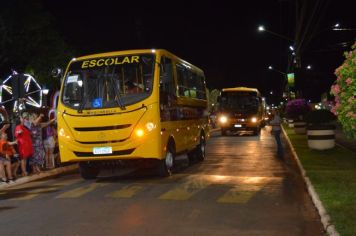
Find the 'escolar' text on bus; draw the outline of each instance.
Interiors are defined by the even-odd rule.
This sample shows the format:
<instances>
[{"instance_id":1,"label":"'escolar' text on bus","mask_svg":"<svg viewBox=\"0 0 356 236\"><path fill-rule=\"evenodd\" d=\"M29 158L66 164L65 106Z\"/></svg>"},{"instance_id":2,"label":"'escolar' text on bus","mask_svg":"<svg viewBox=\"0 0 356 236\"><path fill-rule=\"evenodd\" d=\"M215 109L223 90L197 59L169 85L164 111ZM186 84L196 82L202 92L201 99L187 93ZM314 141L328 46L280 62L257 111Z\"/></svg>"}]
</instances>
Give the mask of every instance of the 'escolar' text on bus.
<instances>
[{"instance_id":1,"label":"'escolar' text on bus","mask_svg":"<svg viewBox=\"0 0 356 236\"><path fill-rule=\"evenodd\" d=\"M133 62L139 63L139 56L127 56L123 58L117 58L119 57L113 58L109 58L103 59L105 58L99 59L87 60L82 62L82 64L81 68L88 68L105 66L118 65L128 63L135 63Z\"/></svg>"}]
</instances>

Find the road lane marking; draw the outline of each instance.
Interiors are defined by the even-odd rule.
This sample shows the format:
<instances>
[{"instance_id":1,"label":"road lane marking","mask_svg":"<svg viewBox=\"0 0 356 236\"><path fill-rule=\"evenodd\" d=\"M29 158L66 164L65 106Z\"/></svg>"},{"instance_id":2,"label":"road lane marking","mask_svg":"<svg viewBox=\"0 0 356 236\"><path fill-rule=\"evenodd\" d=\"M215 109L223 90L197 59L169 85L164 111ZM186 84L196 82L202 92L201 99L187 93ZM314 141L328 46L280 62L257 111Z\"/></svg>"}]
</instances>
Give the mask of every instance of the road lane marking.
<instances>
[{"instance_id":1,"label":"road lane marking","mask_svg":"<svg viewBox=\"0 0 356 236\"><path fill-rule=\"evenodd\" d=\"M144 188L143 186L135 185L128 185L130 186L126 186L121 189L117 191L115 191L106 195L106 197L115 198L130 198L134 196L136 194L143 190Z\"/></svg>"},{"instance_id":2,"label":"road lane marking","mask_svg":"<svg viewBox=\"0 0 356 236\"><path fill-rule=\"evenodd\" d=\"M159 197L159 199L168 200L181 200L179 201L191 199L190 198L211 184L207 181L203 179L191 179L175 188L163 194Z\"/></svg>"},{"instance_id":3,"label":"road lane marking","mask_svg":"<svg viewBox=\"0 0 356 236\"><path fill-rule=\"evenodd\" d=\"M10 200L15 201L31 200L32 199L43 193L45 193L58 190L58 188L56 187L50 187L48 188L32 190L24 192L19 193L19 195L24 195L19 197L10 198Z\"/></svg>"},{"instance_id":4,"label":"road lane marking","mask_svg":"<svg viewBox=\"0 0 356 236\"><path fill-rule=\"evenodd\" d=\"M242 180L241 184L235 186L228 191L221 197L217 200L217 202L222 203L246 203L270 181L270 179L265 177L247 177Z\"/></svg>"},{"instance_id":5,"label":"road lane marking","mask_svg":"<svg viewBox=\"0 0 356 236\"><path fill-rule=\"evenodd\" d=\"M108 185L105 183L93 183L86 186L77 188L74 189L59 195L55 198L78 198L90 192L95 190L96 189Z\"/></svg>"}]
</instances>

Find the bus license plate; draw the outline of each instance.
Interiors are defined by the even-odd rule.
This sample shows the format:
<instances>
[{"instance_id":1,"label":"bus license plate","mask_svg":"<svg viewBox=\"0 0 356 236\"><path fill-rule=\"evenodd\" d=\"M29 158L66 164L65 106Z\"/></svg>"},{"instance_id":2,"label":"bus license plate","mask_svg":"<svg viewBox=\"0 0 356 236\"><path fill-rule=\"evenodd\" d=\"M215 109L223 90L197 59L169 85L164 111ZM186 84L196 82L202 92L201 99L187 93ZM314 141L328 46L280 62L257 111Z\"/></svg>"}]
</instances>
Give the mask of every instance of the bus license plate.
<instances>
[{"instance_id":1,"label":"bus license plate","mask_svg":"<svg viewBox=\"0 0 356 236\"><path fill-rule=\"evenodd\" d=\"M241 124L235 124L234 127L239 128L243 127L242 126Z\"/></svg>"},{"instance_id":2,"label":"bus license plate","mask_svg":"<svg viewBox=\"0 0 356 236\"><path fill-rule=\"evenodd\" d=\"M94 147L93 150L93 154L112 154L112 147Z\"/></svg>"}]
</instances>

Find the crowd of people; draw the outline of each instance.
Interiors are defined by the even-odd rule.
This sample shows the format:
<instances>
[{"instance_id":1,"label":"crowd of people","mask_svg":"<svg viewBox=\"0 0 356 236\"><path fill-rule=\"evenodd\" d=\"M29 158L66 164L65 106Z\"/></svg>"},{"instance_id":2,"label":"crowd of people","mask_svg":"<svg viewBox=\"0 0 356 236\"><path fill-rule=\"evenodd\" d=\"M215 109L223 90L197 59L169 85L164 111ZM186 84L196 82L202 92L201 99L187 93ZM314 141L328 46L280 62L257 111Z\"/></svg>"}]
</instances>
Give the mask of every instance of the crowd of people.
<instances>
[{"instance_id":1,"label":"crowd of people","mask_svg":"<svg viewBox=\"0 0 356 236\"><path fill-rule=\"evenodd\" d=\"M0 131L0 183L7 183L15 181L20 176L26 176L30 174L37 174L42 172L43 170L55 168L59 161L57 136L55 119L48 119L44 121L45 116L43 114L23 112L17 119L15 128L12 133L10 128L10 124L4 124ZM13 141L8 140L9 133L13 137Z\"/></svg>"}]
</instances>

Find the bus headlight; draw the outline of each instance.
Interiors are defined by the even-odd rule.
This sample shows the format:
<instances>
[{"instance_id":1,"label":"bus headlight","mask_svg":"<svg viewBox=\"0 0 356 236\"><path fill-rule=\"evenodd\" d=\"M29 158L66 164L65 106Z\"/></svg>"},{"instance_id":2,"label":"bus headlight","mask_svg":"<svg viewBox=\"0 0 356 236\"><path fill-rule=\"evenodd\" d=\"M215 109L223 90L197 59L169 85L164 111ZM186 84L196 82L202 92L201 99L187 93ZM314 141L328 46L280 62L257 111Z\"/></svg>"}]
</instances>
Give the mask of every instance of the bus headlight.
<instances>
[{"instance_id":1,"label":"bus headlight","mask_svg":"<svg viewBox=\"0 0 356 236\"><path fill-rule=\"evenodd\" d=\"M256 117L252 117L251 119L252 123L256 123L257 122L257 118Z\"/></svg>"},{"instance_id":2,"label":"bus headlight","mask_svg":"<svg viewBox=\"0 0 356 236\"><path fill-rule=\"evenodd\" d=\"M152 130L156 128L156 125L152 122L148 122L145 124L145 128L141 126L141 128L134 129L136 130L134 132L136 136L137 137L141 138L142 137L147 133L151 132Z\"/></svg>"},{"instance_id":3,"label":"bus headlight","mask_svg":"<svg viewBox=\"0 0 356 236\"><path fill-rule=\"evenodd\" d=\"M146 128L149 132L153 130L155 127L154 123L150 122L146 123Z\"/></svg>"},{"instance_id":4,"label":"bus headlight","mask_svg":"<svg viewBox=\"0 0 356 236\"><path fill-rule=\"evenodd\" d=\"M227 123L227 119L228 120L226 116L220 116L219 118L219 122L223 124Z\"/></svg>"}]
</instances>

